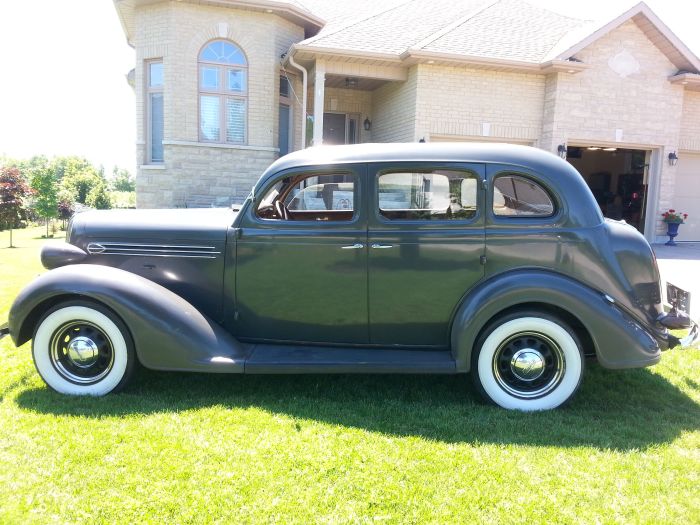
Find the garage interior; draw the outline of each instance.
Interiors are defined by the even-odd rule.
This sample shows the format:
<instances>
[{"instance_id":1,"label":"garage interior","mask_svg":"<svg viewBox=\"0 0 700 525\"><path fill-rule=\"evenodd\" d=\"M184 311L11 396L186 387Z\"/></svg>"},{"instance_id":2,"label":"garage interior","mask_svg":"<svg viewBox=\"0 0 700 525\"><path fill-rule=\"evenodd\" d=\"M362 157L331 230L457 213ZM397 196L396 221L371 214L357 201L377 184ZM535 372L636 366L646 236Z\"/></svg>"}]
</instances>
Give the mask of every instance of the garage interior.
<instances>
[{"instance_id":1,"label":"garage interior","mask_svg":"<svg viewBox=\"0 0 700 525\"><path fill-rule=\"evenodd\" d=\"M650 151L643 150L596 146L568 146L567 151L567 160L581 173L592 192L605 217L618 220L623 219L644 234L644 228Z\"/></svg>"}]
</instances>

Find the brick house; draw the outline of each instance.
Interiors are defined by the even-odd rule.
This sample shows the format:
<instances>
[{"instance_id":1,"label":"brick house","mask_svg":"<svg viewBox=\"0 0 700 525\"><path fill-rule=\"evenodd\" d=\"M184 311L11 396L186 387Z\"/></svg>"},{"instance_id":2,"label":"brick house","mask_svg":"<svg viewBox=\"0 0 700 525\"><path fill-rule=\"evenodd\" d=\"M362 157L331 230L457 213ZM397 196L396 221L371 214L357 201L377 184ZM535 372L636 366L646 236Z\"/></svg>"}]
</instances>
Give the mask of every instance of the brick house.
<instances>
[{"instance_id":1,"label":"brick house","mask_svg":"<svg viewBox=\"0 0 700 525\"><path fill-rule=\"evenodd\" d=\"M606 214L635 224L650 241L661 240L664 230L658 214L671 206L693 212L700 206L700 61L643 2L602 26L570 18L515 0L399 0L336 2L325 0L113 0L128 40L137 52L133 78L137 103L137 203L139 207L219 206L242 201L261 172L281 154L313 144L410 141L496 141L532 145L565 157L581 171ZM695 212L677 240L700 240L700 214Z\"/></svg>"}]
</instances>

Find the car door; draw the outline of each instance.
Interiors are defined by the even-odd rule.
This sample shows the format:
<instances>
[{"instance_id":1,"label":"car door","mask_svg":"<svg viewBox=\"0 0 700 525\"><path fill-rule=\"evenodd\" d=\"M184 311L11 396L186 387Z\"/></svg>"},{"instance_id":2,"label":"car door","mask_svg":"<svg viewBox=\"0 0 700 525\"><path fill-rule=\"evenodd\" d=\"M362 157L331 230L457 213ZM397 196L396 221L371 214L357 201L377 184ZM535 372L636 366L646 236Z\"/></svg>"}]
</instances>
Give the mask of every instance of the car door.
<instances>
[{"instance_id":1,"label":"car door","mask_svg":"<svg viewBox=\"0 0 700 525\"><path fill-rule=\"evenodd\" d=\"M467 291L483 278L484 270L481 258L484 254L483 183L486 167L482 164L428 163L396 163L369 164L368 171L371 197L368 206L368 269L370 340L372 344L433 347L448 348L451 319L460 301Z\"/></svg>"},{"instance_id":2,"label":"car door","mask_svg":"<svg viewBox=\"0 0 700 525\"><path fill-rule=\"evenodd\" d=\"M281 173L259 192L259 197L244 211L237 239L235 281L236 307L234 334L244 339L292 342L359 344L368 344L367 281L367 228L365 207L361 198L366 175L366 165L327 166L322 169L294 169Z\"/></svg>"}]
</instances>

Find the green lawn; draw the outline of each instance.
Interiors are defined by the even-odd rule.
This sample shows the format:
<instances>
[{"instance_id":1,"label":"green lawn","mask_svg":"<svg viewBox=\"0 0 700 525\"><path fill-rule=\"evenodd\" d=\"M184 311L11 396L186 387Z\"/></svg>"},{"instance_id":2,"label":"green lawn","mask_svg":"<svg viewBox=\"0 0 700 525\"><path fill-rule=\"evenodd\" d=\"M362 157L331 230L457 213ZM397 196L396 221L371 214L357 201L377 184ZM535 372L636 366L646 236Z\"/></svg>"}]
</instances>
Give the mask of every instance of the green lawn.
<instances>
[{"instance_id":1,"label":"green lawn","mask_svg":"<svg viewBox=\"0 0 700 525\"><path fill-rule=\"evenodd\" d=\"M0 523L371 523L700 523L700 350L667 352L659 365L645 370L609 371L590 365L580 392L570 407L547 413L512 413L480 404L465 377L377 376L219 376L158 373L141 370L123 393L102 398L68 398L48 391L34 370L28 344L17 350L7 337L0 342ZM38 256L41 228L16 232L16 249L0 249L0 321L4 321L11 300L21 286L41 271ZM8 232L0 232L0 246L7 246Z\"/></svg>"}]
</instances>

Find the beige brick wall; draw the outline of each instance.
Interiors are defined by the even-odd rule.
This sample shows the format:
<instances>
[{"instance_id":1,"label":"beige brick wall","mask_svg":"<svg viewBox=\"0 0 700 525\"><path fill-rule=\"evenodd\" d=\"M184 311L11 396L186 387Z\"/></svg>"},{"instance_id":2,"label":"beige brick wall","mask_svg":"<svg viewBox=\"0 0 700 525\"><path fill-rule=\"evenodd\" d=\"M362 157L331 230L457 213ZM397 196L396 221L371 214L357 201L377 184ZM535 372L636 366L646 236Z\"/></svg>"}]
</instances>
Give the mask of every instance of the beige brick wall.
<instances>
[{"instance_id":1,"label":"beige brick wall","mask_svg":"<svg viewBox=\"0 0 700 525\"><path fill-rule=\"evenodd\" d=\"M629 21L579 52L576 57L591 67L576 75L560 74L552 75L547 79L545 93L545 118L542 136L538 145L544 149L554 152L558 144L616 143L618 137L620 146L654 149L655 157L650 169L660 176L658 188L650 187L649 214L658 214L659 210L672 206L675 170L666 160L668 153L677 149L679 144L684 92L682 86L673 85L666 80L678 70L657 47L653 45L633 21ZM660 237L664 231L661 221L656 222L656 232ZM621 138L616 136L617 130L621 130Z\"/></svg>"},{"instance_id":2,"label":"beige brick wall","mask_svg":"<svg viewBox=\"0 0 700 525\"><path fill-rule=\"evenodd\" d=\"M700 92L686 91L684 97L679 146L680 150L700 151Z\"/></svg>"},{"instance_id":3,"label":"beige brick wall","mask_svg":"<svg viewBox=\"0 0 700 525\"><path fill-rule=\"evenodd\" d=\"M164 66L164 103L165 109L164 136L164 169L139 169L137 176L137 206L144 207L223 205L241 201L262 172L277 156L278 138L279 81L281 56L292 43L303 39L303 29L273 14L195 4L170 2L137 8L137 28L135 32L138 142L139 163L145 163L146 122L144 118L145 91L144 86L145 60L162 57ZM218 38L228 39L240 47L248 58L248 126L246 147L217 147L199 143L198 70L198 55L205 43ZM299 104L293 103L295 146L300 147L302 114ZM302 86L296 77L290 77L298 94Z\"/></svg>"},{"instance_id":4,"label":"beige brick wall","mask_svg":"<svg viewBox=\"0 0 700 525\"><path fill-rule=\"evenodd\" d=\"M488 137L534 142L539 136L542 126L545 78L540 75L505 72L466 68L425 65L418 65L417 70L417 109L416 118L417 134L427 138L433 135L468 137L484 136L484 130L488 129Z\"/></svg>"},{"instance_id":5,"label":"beige brick wall","mask_svg":"<svg viewBox=\"0 0 700 525\"><path fill-rule=\"evenodd\" d=\"M372 109L374 115L372 119L372 141L377 142L410 142L418 140L416 128L417 77L417 66L409 69L408 78L405 82L390 82L379 88L373 92Z\"/></svg>"}]
</instances>

